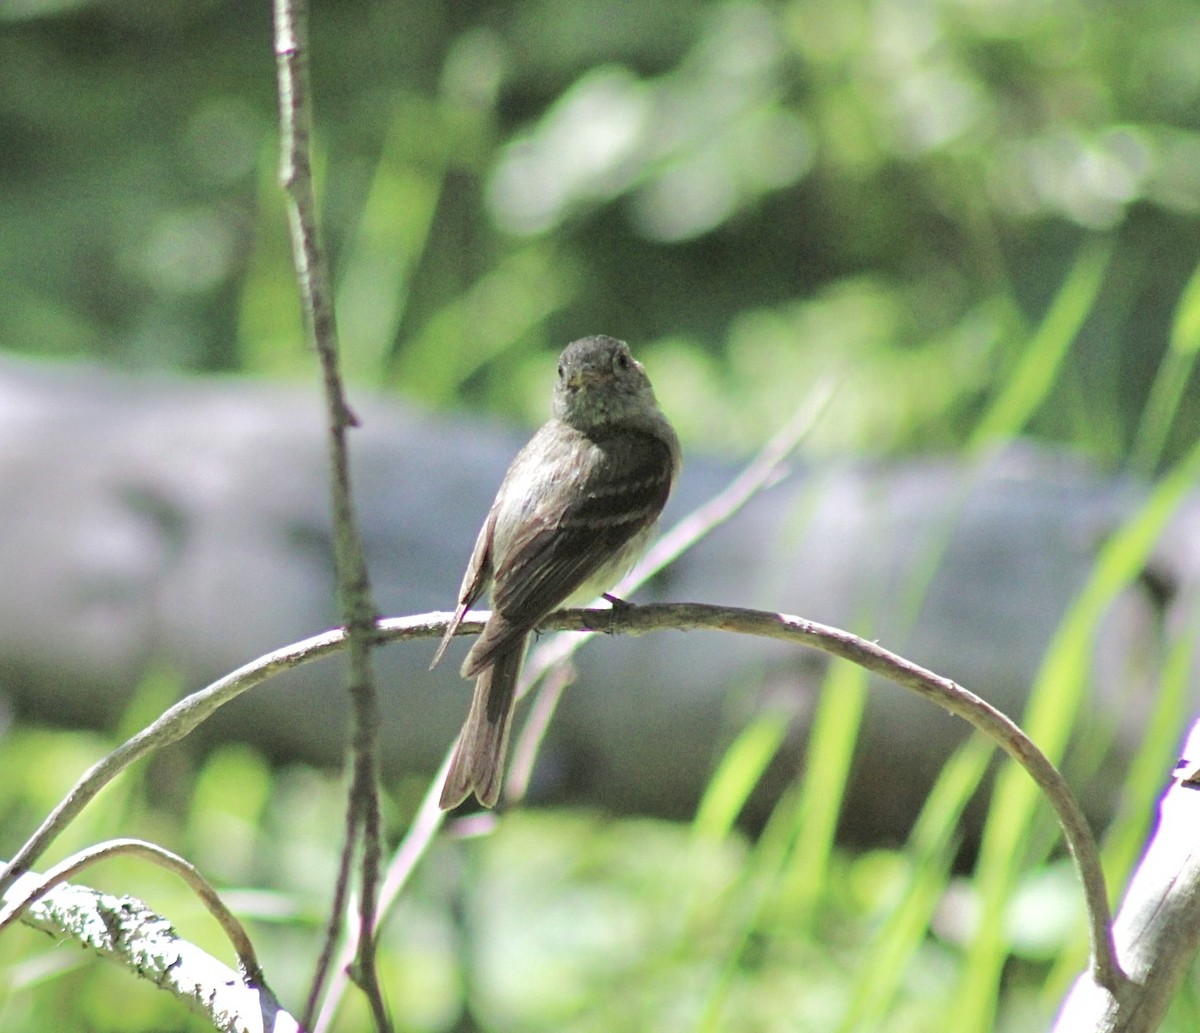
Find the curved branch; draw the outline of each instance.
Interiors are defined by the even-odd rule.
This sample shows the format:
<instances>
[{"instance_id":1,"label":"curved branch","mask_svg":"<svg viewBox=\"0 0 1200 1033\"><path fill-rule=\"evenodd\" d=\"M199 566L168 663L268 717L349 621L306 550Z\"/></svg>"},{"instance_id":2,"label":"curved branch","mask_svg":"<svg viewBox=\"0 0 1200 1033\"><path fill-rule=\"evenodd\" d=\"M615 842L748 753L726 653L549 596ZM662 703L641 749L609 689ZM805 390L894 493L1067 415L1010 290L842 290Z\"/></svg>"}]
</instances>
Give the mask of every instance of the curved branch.
<instances>
[{"instance_id":1,"label":"curved branch","mask_svg":"<svg viewBox=\"0 0 1200 1033\"><path fill-rule=\"evenodd\" d=\"M653 604L644 606L598 611L573 611L556 614L555 627L615 633L673 629L680 630L711 629L798 642L848 660L905 687L973 725L1013 758L1043 791L1055 811L1082 881L1089 919L1093 977L1097 984L1117 993L1127 980L1117 960L1105 880L1096 843L1081 807L1061 773L1013 720L970 691L876 644L845 631L790 615L704 604Z\"/></svg>"},{"instance_id":2,"label":"curved branch","mask_svg":"<svg viewBox=\"0 0 1200 1033\"><path fill-rule=\"evenodd\" d=\"M879 646L843 630L784 614L705 604L667 603L604 609L571 609L551 614L541 625L541 629L636 634L659 630L715 630L783 640L810 646L854 662L925 697L984 732L1030 774L1054 807L1082 881L1089 916L1093 979L1116 994L1126 981L1117 961L1105 884L1096 845L1083 813L1060 772L1014 722L973 693ZM162 717L91 769L22 848L0 880L0 889L28 867L65 824L117 773L158 746L182 738L214 710L275 673L336 651L346 643L343 631L334 630L262 657L172 707ZM442 636L451 615L445 611L377 621L376 630L379 643ZM476 611L461 622L458 634L478 634L487 614Z\"/></svg>"}]
</instances>

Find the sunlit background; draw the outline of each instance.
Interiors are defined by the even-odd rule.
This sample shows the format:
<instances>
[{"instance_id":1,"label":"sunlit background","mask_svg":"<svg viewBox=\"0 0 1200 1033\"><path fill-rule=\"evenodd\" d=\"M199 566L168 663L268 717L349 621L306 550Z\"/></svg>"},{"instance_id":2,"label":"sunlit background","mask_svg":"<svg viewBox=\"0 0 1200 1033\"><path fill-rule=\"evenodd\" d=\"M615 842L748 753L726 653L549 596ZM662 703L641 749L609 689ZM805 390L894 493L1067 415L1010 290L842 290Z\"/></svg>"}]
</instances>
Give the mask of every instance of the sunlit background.
<instances>
[{"instance_id":1,"label":"sunlit background","mask_svg":"<svg viewBox=\"0 0 1200 1033\"><path fill-rule=\"evenodd\" d=\"M712 449L748 450L790 413L799 387L828 372L843 386L840 418L823 426L814 448L855 452L953 446L961 441L1074 270L1083 300L1079 332L1050 397L1028 430L1119 464L1128 454L1171 334L1172 314L1196 263L1200 178L1200 15L1187 4L905 0L720 3L544 0L518 5L317 4L312 16L319 172L347 363L355 378L437 406L490 407L531 423L542 418L548 356L581 332L605 331L635 342L690 443ZM4 142L0 202L0 344L23 354L94 357L126 367L306 375L275 176L275 139L268 11L256 5L8 2L0 42ZM1199 417L1188 398L1169 437L1174 449L1192 439Z\"/></svg>"},{"instance_id":2,"label":"sunlit background","mask_svg":"<svg viewBox=\"0 0 1200 1033\"><path fill-rule=\"evenodd\" d=\"M1186 0L779 0L530 0L520 4L314 1L311 26L320 202L335 273L340 337L352 391L376 391L430 409L488 414L530 427L544 419L554 356L569 339L599 331L630 340L692 455L747 456L787 419L818 380L837 385L836 418L822 420L805 446L813 458L959 453L1012 430L1084 456L1103 470L1149 476L1172 468L1200 434L1200 395L1192 369L1200 331L1200 8ZM269 4L212 0L0 0L0 350L29 359L315 383L301 328L279 188ZM754 839L719 821L695 827L540 812L510 814L488 843L439 842L386 931L382 965L400 1030L924 1030L949 1028L965 934L947 920L900 962L875 937L921 889L921 856L949 867L953 843L925 843L926 856L879 851L826 857L816 900L781 860L795 847L786 821ZM240 746L203 760L188 799L158 801L137 778L104 800L72 837L80 844L136 826L194 858L256 924L276 987L292 1003L302 997L328 898L342 817L337 774L273 768ZM188 1028L177 1007L127 977L21 930L0 942L0 1024L7 1029ZM1076 899L1072 872L1053 861L1020 886L1021 916L996 1029L1039 1029L1082 960L1079 918L1045 902ZM5 855L109 741L99 736L31 728L0 741L0 807ZM146 897L212 950L223 950L170 881L132 866L111 884ZM133 730L183 686L148 686L122 730ZM402 834L417 788L408 785L390 805L391 840ZM1196 994L1179 1004L1172 1029L1196 1029ZM365 1028L352 1002L341 1029Z\"/></svg>"}]
</instances>

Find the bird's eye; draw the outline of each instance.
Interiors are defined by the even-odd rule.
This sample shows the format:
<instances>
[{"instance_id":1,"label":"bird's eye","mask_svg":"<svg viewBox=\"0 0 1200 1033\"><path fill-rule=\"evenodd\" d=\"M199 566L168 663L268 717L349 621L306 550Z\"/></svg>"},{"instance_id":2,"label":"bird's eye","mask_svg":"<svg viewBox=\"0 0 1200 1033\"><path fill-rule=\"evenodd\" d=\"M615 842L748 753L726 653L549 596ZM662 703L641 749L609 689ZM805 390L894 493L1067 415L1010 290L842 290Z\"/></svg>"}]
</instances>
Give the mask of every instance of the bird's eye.
<instances>
[{"instance_id":1,"label":"bird's eye","mask_svg":"<svg viewBox=\"0 0 1200 1033\"><path fill-rule=\"evenodd\" d=\"M630 356L628 352L622 350L617 353L615 361L616 365L622 370L628 370L630 366Z\"/></svg>"},{"instance_id":2,"label":"bird's eye","mask_svg":"<svg viewBox=\"0 0 1200 1033\"><path fill-rule=\"evenodd\" d=\"M564 365L560 363L557 368L558 376L560 380L564 377L565 373Z\"/></svg>"}]
</instances>

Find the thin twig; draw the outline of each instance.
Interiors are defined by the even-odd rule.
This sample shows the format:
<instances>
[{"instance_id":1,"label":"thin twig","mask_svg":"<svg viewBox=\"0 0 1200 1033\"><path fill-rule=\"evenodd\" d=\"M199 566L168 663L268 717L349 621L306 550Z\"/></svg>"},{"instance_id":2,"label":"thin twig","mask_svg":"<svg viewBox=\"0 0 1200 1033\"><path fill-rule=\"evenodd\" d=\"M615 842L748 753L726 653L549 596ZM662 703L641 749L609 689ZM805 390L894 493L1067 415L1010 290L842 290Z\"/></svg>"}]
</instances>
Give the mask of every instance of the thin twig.
<instances>
[{"instance_id":1,"label":"thin twig","mask_svg":"<svg viewBox=\"0 0 1200 1033\"><path fill-rule=\"evenodd\" d=\"M346 911L354 856L350 848L354 842L357 825L357 810L352 806L347 810L342 849L334 882L334 890L325 923L320 952L314 967L314 976L310 983L302 1015L302 1024L305 1029L312 1028L315 1016L331 982L349 974L349 966L354 962L355 949L334 968L334 959L343 930L343 917Z\"/></svg>"},{"instance_id":2,"label":"thin twig","mask_svg":"<svg viewBox=\"0 0 1200 1033\"><path fill-rule=\"evenodd\" d=\"M564 693L576 676L574 665L567 659L563 659L547 672L532 703L513 751L505 784L505 798L510 804L524 799L530 783L537 757L553 716Z\"/></svg>"},{"instance_id":3,"label":"thin twig","mask_svg":"<svg viewBox=\"0 0 1200 1033\"><path fill-rule=\"evenodd\" d=\"M306 329L321 363L329 422L331 488L337 579L341 608L349 636L349 687L354 716L349 808L342 867L348 869L361 837L358 953L353 966L356 979L369 1000L378 1030L391 1029L375 964L375 930L381 843L378 742L379 711L371 659L375 614L361 539L354 514L346 432L357 422L347 402L340 375L336 329L328 269L318 230L311 155L311 94L307 62L307 13L304 0L275 0L275 38L281 133L280 179L287 197L294 259ZM322 958L331 955L341 921L332 921ZM312 1003L318 998L327 970L320 966L313 979ZM302 1021L307 1025L314 1011L310 1006Z\"/></svg>"},{"instance_id":4,"label":"thin twig","mask_svg":"<svg viewBox=\"0 0 1200 1033\"><path fill-rule=\"evenodd\" d=\"M394 854L384 874L379 897L379 911L381 918L390 912L420 859L424 856L430 844L444 823L445 813L440 806L441 787L449 767L451 753L447 752L439 771L433 779L402 841ZM334 1020L348 981L346 969L355 955L355 944L346 943L334 967L320 1013L312 1027L313 1033L327 1033Z\"/></svg>"}]
</instances>

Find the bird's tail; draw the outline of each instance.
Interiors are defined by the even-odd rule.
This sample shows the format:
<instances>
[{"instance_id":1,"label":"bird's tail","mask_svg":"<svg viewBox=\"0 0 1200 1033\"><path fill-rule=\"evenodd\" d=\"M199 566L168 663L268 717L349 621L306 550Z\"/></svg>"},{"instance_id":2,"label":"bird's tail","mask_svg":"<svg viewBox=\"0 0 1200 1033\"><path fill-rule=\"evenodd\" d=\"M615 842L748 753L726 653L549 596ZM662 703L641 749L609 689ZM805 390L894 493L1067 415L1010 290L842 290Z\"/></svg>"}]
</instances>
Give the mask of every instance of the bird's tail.
<instances>
[{"instance_id":1,"label":"bird's tail","mask_svg":"<svg viewBox=\"0 0 1200 1033\"><path fill-rule=\"evenodd\" d=\"M523 637L510 647L496 654L493 663L478 675L469 713L458 740L440 798L440 807L446 811L460 804L473 792L482 805L492 808L498 800L504 773L504 765L518 682L527 640Z\"/></svg>"}]
</instances>

